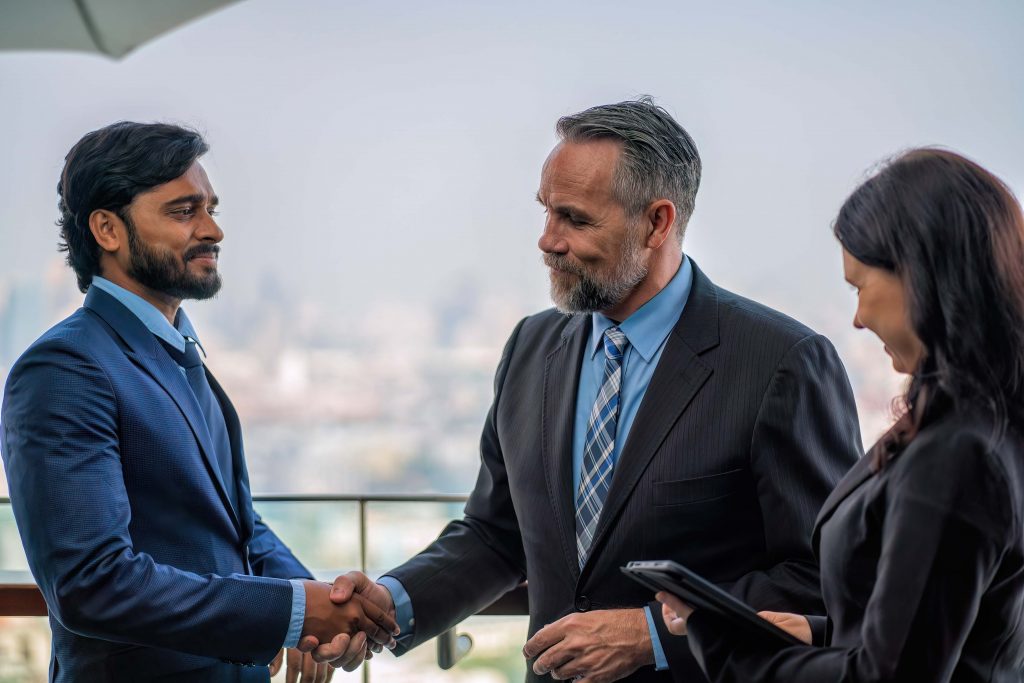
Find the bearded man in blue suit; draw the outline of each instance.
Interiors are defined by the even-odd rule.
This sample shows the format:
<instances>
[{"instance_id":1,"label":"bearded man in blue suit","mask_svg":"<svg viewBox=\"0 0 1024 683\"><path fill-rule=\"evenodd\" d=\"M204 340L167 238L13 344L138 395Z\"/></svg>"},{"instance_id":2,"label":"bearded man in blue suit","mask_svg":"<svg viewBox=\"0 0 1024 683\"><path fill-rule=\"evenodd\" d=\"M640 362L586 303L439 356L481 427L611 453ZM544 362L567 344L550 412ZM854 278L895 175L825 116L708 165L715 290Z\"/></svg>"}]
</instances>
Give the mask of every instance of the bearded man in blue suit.
<instances>
[{"instance_id":1,"label":"bearded man in blue suit","mask_svg":"<svg viewBox=\"0 0 1024 683\"><path fill-rule=\"evenodd\" d=\"M121 122L88 134L69 151L59 184L62 247L86 297L83 307L39 338L14 365L8 378L2 410L2 452L15 516L32 571L48 606L53 633L50 681L267 681L269 663L286 647L312 644L350 633L353 645L393 644L394 620L357 595L340 607L330 603L330 586L318 582L253 510L238 416L220 385L202 363L199 337L179 303L184 299L207 299L219 291L218 255L223 234L214 217L218 199L198 158L209 149L199 133L170 125ZM321 664L316 681L330 676Z\"/></svg>"}]
</instances>

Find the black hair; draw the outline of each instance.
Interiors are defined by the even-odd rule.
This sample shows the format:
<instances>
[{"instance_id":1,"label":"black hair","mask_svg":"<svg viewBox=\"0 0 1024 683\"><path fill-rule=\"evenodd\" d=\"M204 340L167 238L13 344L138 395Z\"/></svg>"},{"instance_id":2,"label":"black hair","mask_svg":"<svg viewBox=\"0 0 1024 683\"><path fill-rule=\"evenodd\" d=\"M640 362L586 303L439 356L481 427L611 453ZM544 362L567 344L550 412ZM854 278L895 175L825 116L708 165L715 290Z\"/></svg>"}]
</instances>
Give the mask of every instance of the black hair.
<instances>
[{"instance_id":1,"label":"black hair","mask_svg":"<svg viewBox=\"0 0 1024 683\"><path fill-rule=\"evenodd\" d=\"M105 209L127 218L126 210L136 196L183 175L196 160L208 151L208 145L199 133L173 124L119 122L88 133L73 146L67 155L58 185L60 218L56 221L60 229L60 250L67 252L67 263L75 272L80 291L87 292L94 276L99 274L100 249L89 227L89 216L96 210Z\"/></svg>"},{"instance_id":2,"label":"black hair","mask_svg":"<svg viewBox=\"0 0 1024 683\"><path fill-rule=\"evenodd\" d=\"M993 444L1002 439L1009 425L1024 416L1024 215L1011 190L997 177L966 157L944 149L920 148L899 155L853 192L843 205L834 224L834 234L848 253L862 263L890 271L900 277L907 298L910 324L925 348L925 356L912 376L903 400L903 413L875 451L876 466L882 467L890 456L906 447L926 422L945 410L981 410L994 421Z\"/></svg>"}]
</instances>

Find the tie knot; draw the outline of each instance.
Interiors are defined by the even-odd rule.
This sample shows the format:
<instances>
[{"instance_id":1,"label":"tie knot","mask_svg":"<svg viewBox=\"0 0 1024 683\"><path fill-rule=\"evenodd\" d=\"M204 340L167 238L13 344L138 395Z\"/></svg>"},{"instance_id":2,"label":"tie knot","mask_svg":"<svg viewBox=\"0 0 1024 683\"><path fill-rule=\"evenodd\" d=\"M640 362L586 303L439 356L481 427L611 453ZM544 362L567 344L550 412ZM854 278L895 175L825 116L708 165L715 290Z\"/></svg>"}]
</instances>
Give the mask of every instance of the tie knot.
<instances>
[{"instance_id":1,"label":"tie knot","mask_svg":"<svg viewBox=\"0 0 1024 683\"><path fill-rule=\"evenodd\" d=\"M197 367L202 365L202 361L197 348L197 342L190 338L186 338L184 351L179 351L168 343L161 339L160 342L174 361L182 368L189 369Z\"/></svg>"},{"instance_id":2,"label":"tie knot","mask_svg":"<svg viewBox=\"0 0 1024 683\"><path fill-rule=\"evenodd\" d=\"M196 341L190 339L186 339L185 349L183 355L185 361L180 364L186 368L198 367L203 364L197 348L198 345Z\"/></svg>"},{"instance_id":3,"label":"tie knot","mask_svg":"<svg viewBox=\"0 0 1024 683\"><path fill-rule=\"evenodd\" d=\"M604 336L604 349L607 359L613 361L620 361L623 355L623 351L627 343L626 337L619 327L614 326L605 331Z\"/></svg>"}]
</instances>

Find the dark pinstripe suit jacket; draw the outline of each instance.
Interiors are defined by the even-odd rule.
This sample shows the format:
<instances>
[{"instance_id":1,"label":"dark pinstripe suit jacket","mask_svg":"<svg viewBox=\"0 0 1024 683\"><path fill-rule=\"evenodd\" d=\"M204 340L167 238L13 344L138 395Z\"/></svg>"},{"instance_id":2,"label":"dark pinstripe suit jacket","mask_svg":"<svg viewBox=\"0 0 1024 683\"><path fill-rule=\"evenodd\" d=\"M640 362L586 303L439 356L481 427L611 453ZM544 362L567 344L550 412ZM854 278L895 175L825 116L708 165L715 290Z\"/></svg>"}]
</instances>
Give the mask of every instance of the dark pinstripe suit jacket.
<instances>
[{"instance_id":1,"label":"dark pinstripe suit jacket","mask_svg":"<svg viewBox=\"0 0 1024 683\"><path fill-rule=\"evenodd\" d=\"M619 568L630 560L673 559L727 587L756 608L821 613L818 572L809 544L814 518L829 492L862 453L853 396L843 367L830 342L787 316L718 288L696 266L692 291L684 311L669 338L621 454L587 562L580 570L575 549L572 436L581 357L590 329L590 316L567 317L552 310L522 320L509 339L497 372L494 401L483 430L479 476L462 519L451 523L433 545L389 574L401 580L412 600L416 623L413 647L470 615L525 578L529 579L530 633L576 610L640 607L653 598L649 592L620 573ZM674 674L703 679L683 639L659 632ZM648 667L630 677L630 681L668 681L672 675Z\"/></svg>"},{"instance_id":2,"label":"dark pinstripe suit jacket","mask_svg":"<svg viewBox=\"0 0 1024 683\"><path fill-rule=\"evenodd\" d=\"M210 383L221 404L231 439L236 481L221 482L213 457L212 442L198 403L177 365L138 318L111 296L93 287L81 309L43 335L19 358L8 377L3 404L2 450L14 513L33 574L47 602L53 639L50 679L59 682L172 681L214 683L269 681L266 666L241 667L220 659L267 664L284 641L291 613L292 587L282 578L309 577L309 573L252 510L238 416L211 374ZM225 487L236 486L239 510L232 509Z\"/></svg>"}]
</instances>

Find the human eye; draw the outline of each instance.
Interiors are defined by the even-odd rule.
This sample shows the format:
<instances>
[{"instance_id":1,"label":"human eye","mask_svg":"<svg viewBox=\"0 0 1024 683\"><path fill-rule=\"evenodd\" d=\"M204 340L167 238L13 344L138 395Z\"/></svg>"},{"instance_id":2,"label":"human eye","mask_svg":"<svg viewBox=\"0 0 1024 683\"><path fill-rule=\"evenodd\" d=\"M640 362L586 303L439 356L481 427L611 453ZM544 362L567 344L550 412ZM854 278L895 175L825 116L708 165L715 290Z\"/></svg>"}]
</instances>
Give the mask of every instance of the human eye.
<instances>
[{"instance_id":1,"label":"human eye","mask_svg":"<svg viewBox=\"0 0 1024 683\"><path fill-rule=\"evenodd\" d=\"M183 218L191 217L195 212L194 207L181 207L173 209L169 212L172 216Z\"/></svg>"},{"instance_id":2,"label":"human eye","mask_svg":"<svg viewBox=\"0 0 1024 683\"><path fill-rule=\"evenodd\" d=\"M209 216L214 217L219 216L221 212L218 210L216 206L214 206L207 209L207 212Z\"/></svg>"},{"instance_id":3,"label":"human eye","mask_svg":"<svg viewBox=\"0 0 1024 683\"><path fill-rule=\"evenodd\" d=\"M564 211L562 214L563 218L569 222L573 227L581 227L587 225L588 221L583 217L570 211Z\"/></svg>"}]
</instances>

